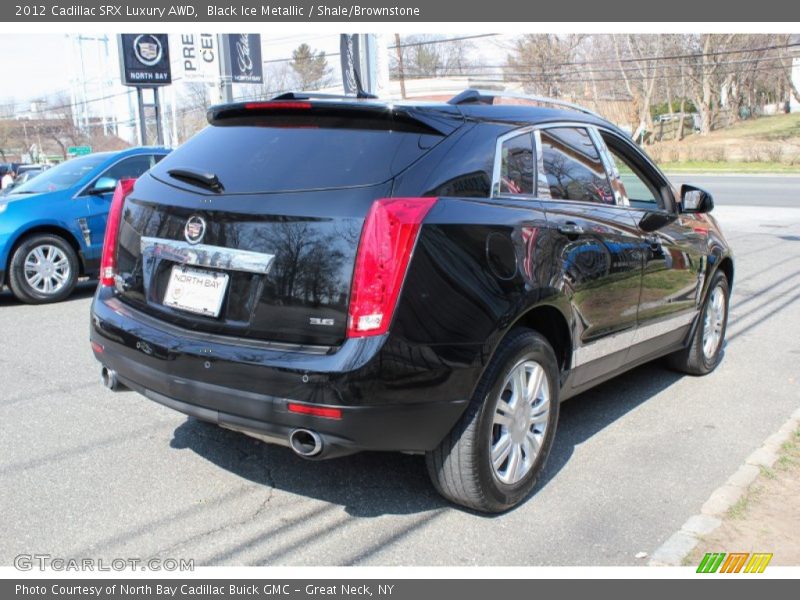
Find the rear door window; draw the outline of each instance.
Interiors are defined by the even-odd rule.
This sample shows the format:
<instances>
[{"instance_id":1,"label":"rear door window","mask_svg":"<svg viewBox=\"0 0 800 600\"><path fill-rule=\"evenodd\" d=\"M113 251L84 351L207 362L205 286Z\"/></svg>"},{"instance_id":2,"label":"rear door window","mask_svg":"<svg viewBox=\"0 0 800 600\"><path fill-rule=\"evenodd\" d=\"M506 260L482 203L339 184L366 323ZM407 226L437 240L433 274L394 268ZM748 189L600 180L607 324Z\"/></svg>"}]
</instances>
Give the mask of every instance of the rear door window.
<instances>
[{"instance_id":1,"label":"rear door window","mask_svg":"<svg viewBox=\"0 0 800 600\"><path fill-rule=\"evenodd\" d=\"M586 129L570 127L555 127L541 130L542 156L544 171L548 184L551 198L609 204L615 204L614 195L598 151Z\"/></svg>"}]
</instances>

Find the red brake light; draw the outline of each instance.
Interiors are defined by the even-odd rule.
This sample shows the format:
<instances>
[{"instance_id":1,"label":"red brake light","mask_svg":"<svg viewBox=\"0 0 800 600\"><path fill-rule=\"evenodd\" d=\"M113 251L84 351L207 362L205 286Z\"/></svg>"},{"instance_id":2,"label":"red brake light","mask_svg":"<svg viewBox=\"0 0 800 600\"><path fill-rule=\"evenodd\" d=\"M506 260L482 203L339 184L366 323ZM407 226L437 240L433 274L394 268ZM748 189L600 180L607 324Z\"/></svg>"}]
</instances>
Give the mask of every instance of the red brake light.
<instances>
[{"instance_id":1,"label":"red brake light","mask_svg":"<svg viewBox=\"0 0 800 600\"><path fill-rule=\"evenodd\" d=\"M393 198L376 200L372 205L364 223L357 254L351 292L347 333L348 337L380 335L388 331L400 291L421 224L437 199L428 196L425 198Z\"/></svg>"},{"instance_id":2,"label":"red brake light","mask_svg":"<svg viewBox=\"0 0 800 600\"><path fill-rule=\"evenodd\" d=\"M121 179L118 183L113 196L107 219L100 269L100 285L105 286L113 286L116 273L116 251L118 234L122 215L122 210L125 199L131 192L135 183L135 179Z\"/></svg>"},{"instance_id":3,"label":"red brake light","mask_svg":"<svg viewBox=\"0 0 800 600\"><path fill-rule=\"evenodd\" d=\"M288 410L293 413L309 415L333 419L341 419L342 415L341 409L336 408L316 406L306 404L292 403L288 403Z\"/></svg>"},{"instance_id":4,"label":"red brake light","mask_svg":"<svg viewBox=\"0 0 800 600\"><path fill-rule=\"evenodd\" d=\"M311 102L289 101L270 101L268 102L251 102L245 103L245 109L250 110L273 109L282 109L286 110L303 109L311 109Z\"/></svg>"}]
</instances>

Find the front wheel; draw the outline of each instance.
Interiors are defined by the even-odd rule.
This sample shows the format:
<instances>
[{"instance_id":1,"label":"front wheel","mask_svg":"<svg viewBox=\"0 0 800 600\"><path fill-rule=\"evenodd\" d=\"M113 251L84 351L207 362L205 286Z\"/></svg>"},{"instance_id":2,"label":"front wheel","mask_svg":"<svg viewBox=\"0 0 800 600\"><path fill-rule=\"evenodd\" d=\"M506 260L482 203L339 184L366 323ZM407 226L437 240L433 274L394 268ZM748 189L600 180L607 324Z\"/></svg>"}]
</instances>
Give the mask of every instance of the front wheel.
<instances>
[{"instance_id":1,"label":"front wheel","mask_svg":"<svg viewBox=\"0 0 800 600\"><path fill-rule=\"evenodd\" d=\"M723 273L718 271L712 278L697 326L689 346L685 349L674 354L669 357L670 365L675 369L682 372L695 375L706 375L715 369L721 361L724 344L728 318L730 287L727 278Z\"/></svg>"},{"instance_id":2,"label":"front wheel","mask_svg":"<svg viewBox=\"0 0 800 600\"><path fill-rule=\"evenodd\" d=\"M15 250L11 260L9 276L9 286L18 300L32 304L55 302L65 299L73 290L77 282L79 271L78 257L70 244L59 236L48 234L32 235L22 242Z\"/></svg>"},{"instance_id":3,"label":"front wheel","mask_svg":"<svg viewBox=\"0 0 800 600\"><path fill-rule=\"evenodd\" d=\"M426 455L426 464L434 485L441 494L455 503L483 512L501 512L516 506L531 492L543 468L553 442L559 411L558 388L558 369L554 352L546 339L536 332L528 329L515 329L501 342L463 416L437 448Z\"/></svg>"}]
</instances>

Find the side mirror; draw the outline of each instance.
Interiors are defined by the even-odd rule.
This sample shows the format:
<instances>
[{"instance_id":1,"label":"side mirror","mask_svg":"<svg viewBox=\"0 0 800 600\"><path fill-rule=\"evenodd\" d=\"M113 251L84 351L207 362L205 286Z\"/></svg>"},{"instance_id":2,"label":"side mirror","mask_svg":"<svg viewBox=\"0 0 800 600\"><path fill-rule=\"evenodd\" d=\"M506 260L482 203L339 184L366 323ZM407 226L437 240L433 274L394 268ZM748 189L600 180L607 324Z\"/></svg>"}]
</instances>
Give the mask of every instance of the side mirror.
<instances>
[{"instance_id":1,"label":"side mirror","mask_svg":"<svg viewBox=\"0 0 800 600\"><path fill-rule=\"evenodd\" d=\"M654 212L646 212L639 222L639 228L646 233L650 233L659 229L674 221L677 217L674 213Z\"/></svg>"},{"instance_id":2,"label":"side mirror","mask_svg":"<svg viewBox=\"0 0 800 600\"><path fill-rule=\"evenodd\" d=\"M713 196L708 192L702 189L684 183L681 188L681 212L686 213L707 213L714 209Z\"/></svg>"},{"instance_id":3,"label":"side mirror","mask_svg":"<svg viewBox=\"0 0 800 600\"><path fill-rule=\"evenodd\" d=\"M100 177L95 183L90 190L91 194L99 195L114 192L117 184L117 179L110 177Z\"/></svg>"}]
</instances>

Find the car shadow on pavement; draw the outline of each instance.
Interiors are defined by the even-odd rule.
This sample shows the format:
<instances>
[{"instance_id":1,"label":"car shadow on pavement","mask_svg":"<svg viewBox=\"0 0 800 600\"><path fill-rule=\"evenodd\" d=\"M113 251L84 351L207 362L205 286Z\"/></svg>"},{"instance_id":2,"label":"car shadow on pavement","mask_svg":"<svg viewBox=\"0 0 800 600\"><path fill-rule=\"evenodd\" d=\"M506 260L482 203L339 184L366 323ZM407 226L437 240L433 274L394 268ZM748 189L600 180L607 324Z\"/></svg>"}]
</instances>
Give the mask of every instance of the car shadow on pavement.
<instances>
[{"instance_id":1,"label":"car shadow on pavement","mask_svg":"<svg viewBox=\"0 0 800 600\"><path fill-rule=\"evenodd\" d=\"M375 517L387 514L414 514L452 506L435 492L428 478L423 457L393 453L366 452L326 461L310 461L300 458L287 448L268 444L190 417L175 429L171 447L177 449L189 449L210 462L256 484L343 506L348 514L360 517ZM568 462L576 447L638 406L680 379L681 375L668 370L657 363L645 365L565 402L562 406L558 432L545 470L537 486L536 492L549 484ZM534 493L522 506L537 500Z\"/></svg>"},{"instance_id":2,"label":"car shadow on pavement","mask_svg":"<svg viewBox=\"0 0 800 600\"><path fill-rule=\"evenodd\" d=\"M558 429L548 462L533 494L550 483L570 459L576 447L665 389L687 376L668 369L660 359L625 373L562 403L560 410Z\"/></svg>"}]
</instances>

